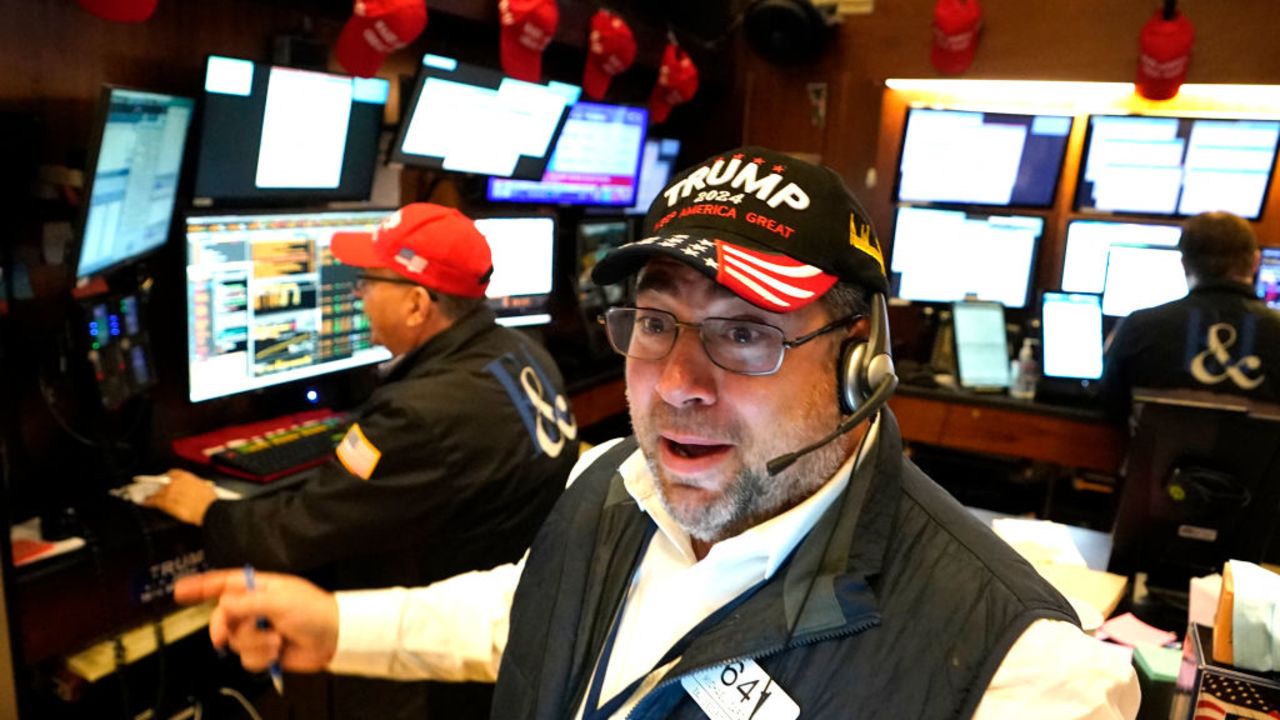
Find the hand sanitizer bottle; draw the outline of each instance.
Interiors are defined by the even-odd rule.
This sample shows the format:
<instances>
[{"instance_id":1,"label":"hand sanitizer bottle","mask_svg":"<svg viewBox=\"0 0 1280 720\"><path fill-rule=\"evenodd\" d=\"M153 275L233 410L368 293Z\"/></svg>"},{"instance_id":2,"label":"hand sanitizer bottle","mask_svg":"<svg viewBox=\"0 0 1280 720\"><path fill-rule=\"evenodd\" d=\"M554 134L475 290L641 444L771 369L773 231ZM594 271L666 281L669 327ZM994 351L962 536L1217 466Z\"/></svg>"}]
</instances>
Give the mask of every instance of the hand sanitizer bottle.
<instances>
[{"instance_id":1,"label":"hand sanitizer bottle","mask_svg":"<svg viewBox=\"0 0 1280 720\"><path fill-rule=\"evenodd\" d=\"M1027 337L1023 341L1016 363L1017 369L1010 391L1011 398L1033 401L1039 376L1039 370L1036 358L1033 338Z\"/></svg>"}]
</instances>

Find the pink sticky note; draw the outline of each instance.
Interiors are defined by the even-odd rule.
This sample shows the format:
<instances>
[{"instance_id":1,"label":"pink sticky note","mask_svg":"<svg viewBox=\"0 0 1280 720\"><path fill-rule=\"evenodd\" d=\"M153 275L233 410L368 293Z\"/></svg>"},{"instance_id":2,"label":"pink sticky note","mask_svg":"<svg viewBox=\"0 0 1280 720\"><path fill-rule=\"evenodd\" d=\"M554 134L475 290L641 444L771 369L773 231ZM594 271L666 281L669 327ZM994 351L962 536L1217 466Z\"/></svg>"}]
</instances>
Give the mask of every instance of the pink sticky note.
<instances>
[{"instance_id":1,"label":"pink sticky note","mask_svg":"<svg viewBox=\"0 0 1280 720\"><path fill-rule=\"evenodd\" d=\"M1149 625L1139 619L1131 613L1126 613L1105 621L1095 634L1098 638L1108 639L1114 642L1131 647L1135 647L1139 645L1150 645L1163 646L1178 639L1175 633L1159 629Z\"/></svg>"}]
</instances>

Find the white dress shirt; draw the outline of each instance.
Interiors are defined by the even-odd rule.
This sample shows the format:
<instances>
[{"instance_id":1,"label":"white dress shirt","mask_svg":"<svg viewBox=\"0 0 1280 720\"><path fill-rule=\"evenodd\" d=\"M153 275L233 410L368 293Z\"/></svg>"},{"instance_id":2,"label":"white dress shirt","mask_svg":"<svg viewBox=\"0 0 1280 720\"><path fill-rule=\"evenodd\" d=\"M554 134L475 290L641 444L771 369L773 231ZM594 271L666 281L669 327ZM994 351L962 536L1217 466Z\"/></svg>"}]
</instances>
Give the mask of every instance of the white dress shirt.
<instances>
[{"instance_id":1,"label":"white dress shirt","mask_svg":"<svg viewBox=\"0 0 1280 720\"><path fill-rule=\"evenodd\" d=\"M713 546L701 562L694 556L689 537L672 519L658 499L655 480L638 450L619 466L627 491L659 527L632 579L600 696L603 703L641 676L644 682L613 716L622 719L672 666L653 667L674 643L717 608L775 572L847 485L855 463L852 457L815 494L788 511ZM337 593L340 616L338 651L329 668L330 672L410 679L494 681L508 632L507 617L524 560L491 570L469 573L422 588ZM1023 718L1111 720L1136 717L1139 699L1137 679L1126 652L1089 637L1070 623L1040 619L1028 627L1004 657L973 717L980 719ZM610 446L612 441L582 455L569 482ZM867 447L874 447L875 426L868 432Z\"/></svg>"}]
</instances>

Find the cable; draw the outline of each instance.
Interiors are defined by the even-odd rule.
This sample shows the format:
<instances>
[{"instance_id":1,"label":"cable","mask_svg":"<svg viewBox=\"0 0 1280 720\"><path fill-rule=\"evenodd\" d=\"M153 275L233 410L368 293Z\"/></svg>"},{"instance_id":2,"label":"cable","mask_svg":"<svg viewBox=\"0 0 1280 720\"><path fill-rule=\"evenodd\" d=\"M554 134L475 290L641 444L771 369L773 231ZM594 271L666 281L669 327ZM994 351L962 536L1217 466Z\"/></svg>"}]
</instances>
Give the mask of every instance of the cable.
<instances>
[{"instance_id":1,"label":"cable","mask_svg":"<svg viewBox=\"0 0 1280 720\"><path fill-rule=\"evenodd\" d=\"M822 569L822 564L829 553L837 530L840 525L840 519L836 518L824 542L822 552L818 558L817 565L811 574L804 594L797 608L795 620L790 625L784 647L789 648L795 638L796 632ZM859 440L854 456L854 463L850 470L850 477L844 492L846 494L854 492L854 484L858 469L858 465L867 459L862 457L863 448L870 429ZM873 480L876 469L872 467L867 483L868 489ZM859 500L865 504L866 494ZM861 513L862 507L857 512Z\"/></svg>"},{"instance_id":2,"label":"cable","mask_svg":"<svg viewBox=\"0 0 1280 720\"><path fill-rule=\"evenodd\" d=\"M40 394L48 411L58 425L71 437L82 444L95 449L105 449L101 443L85 436L73 428L61 414L56 405L55 391L47 382L42 373L37 376L38 386L40 390Z\"/></svg>"},{"instance_id":3,"label":"cable","mask_svg":"<svg viewBox=\"0 0 1280 720\"><path fill-rule=\"evenodd\" d=\"M57 392L49 383L43 373L37 373L37 380L41 397L48 411L58 425L71 437L85 446L102 451L124 451L135 454L136 448L123 440L138 430L145 414L145 404L134 398L134 405L140 409L134 412L129 422L124 423L125 429L121 437L96 440L74 428L57 407Z\"/></svg>"},{"instance_id":4,"label":"cable","mask_svg":"<svg viewBox=\"0 0 1280 720\"><path fill-rule=\"evenodd\" d=\"M262 720L262 717L258 714L256 710L252 705L241 693L234 689L229 687L219 688L219 693L226 696L231 697L239 702L242 707L252 720Z\"/></svg>"}]
</instances>

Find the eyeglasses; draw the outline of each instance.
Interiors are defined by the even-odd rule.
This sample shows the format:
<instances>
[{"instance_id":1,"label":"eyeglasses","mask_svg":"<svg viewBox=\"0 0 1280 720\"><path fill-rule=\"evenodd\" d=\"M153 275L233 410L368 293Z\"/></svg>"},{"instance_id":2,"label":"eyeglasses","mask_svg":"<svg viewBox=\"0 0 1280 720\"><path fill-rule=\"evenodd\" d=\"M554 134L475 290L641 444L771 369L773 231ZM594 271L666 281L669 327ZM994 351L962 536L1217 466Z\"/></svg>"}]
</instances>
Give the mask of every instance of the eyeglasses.
<instances>
[{"instance_id":1,"label":"eyeglasses","mask_svg":"<svg viewBox=\"0 0 1280 720\"><path fill-rule=\"evenodd\" d=\"M787 340L781 329L771 325L747 320L710 317L699 323L680 322L672 313L656 309L616 307L609 310L597 320L605 326L609 341L615 351L627 357L643 360L660 360L673 350L681 328L695 329L710 360L723 370L746 375L771 375L779 370L787 350L804 344L822 335L850 325L858 316L851 316L840 319L793 340Z\"/></svg>"},{"instance_id":2,"label":"eyeglasses","mask_svg":"<svg viewBox=\"0 0 1280 720\"><path fill-rule=\"evenodd\" d=\"M355 285L355 291L362 294L367 291L369 284L376 282L409 285L417 287L425 287L420 284L406 278L378 276L366 273L361 273L356 276Z\"/></svg>"}]
</instances>

